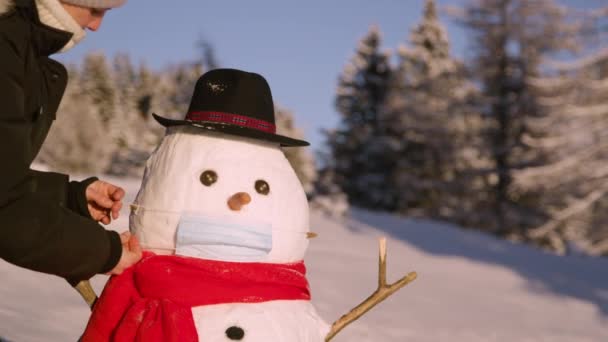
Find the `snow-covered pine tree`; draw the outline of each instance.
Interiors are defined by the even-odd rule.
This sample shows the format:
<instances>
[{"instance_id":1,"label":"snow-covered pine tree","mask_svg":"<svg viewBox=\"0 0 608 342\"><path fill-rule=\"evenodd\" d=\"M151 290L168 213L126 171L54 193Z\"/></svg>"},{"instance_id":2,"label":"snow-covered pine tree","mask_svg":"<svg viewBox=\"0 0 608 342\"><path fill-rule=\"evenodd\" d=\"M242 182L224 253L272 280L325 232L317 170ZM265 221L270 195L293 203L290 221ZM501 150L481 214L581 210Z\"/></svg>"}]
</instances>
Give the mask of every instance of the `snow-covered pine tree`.
<instances>
[{"instance_id":1,"label":"snow-covered pine tree","mask_svg":"<svg viewBox=\"0 0 608 342\"><path fill-rule=\"evenodd\" d=\"M348 196L350 202L363 207L394 210L395 202L388 178L396 162L387 152L387 144L392 142L382 139L379 114L383 109L390 84L391 70L388 53L380 50L381 42L381 33L377 26L373 26L360 42L353 58L345 67L339 78L336 100L336 107L341 116L341 120L337 128L326 135L332 162L328 167L333 170L336 182Z\"/></svg>"},{"instance_id":2,"label":"snow-covered pine tree","mask_svg":"<svg viewBox=\"0 0 608 342\"><path fill-rule=\"evenodd\" d=\"M156 75L147 67L145 63L141 63L136 76L136 86L135 88L136 92L135 97L136 107L139 114L145 121L151 119L152 109L160 110L158 102L159 102L158 93L154 90L158 88L159 82L158 75Z\"/></svg>"},{"instance_id":3,"label":"snow-covered pine tree","mask_svg":"<svg viewBox=\"0 0 608 342\"><path fill-rule=\"evenodd\" d=\"M37 158L37 162L47 165L52 170L67 173L85 174L104 172L110 163L113 150L113 145L107 143L107 138L101 116L89 96L83 96L80 88L79 75L77 68L72 65L69 69L70 80L57 114L57 118Z\"/></svg>"},{"instance_id":4,"label":"snow-covered pine tree","mask_svg":"<svg viewBox=\"0 0 608 342\"><path fill-rule=\"evenodd\" d=\"M212 43L203 37L201 36L198 40L196 44L200 54L200 59L201 63L205 68L206 70L210 70L215 69L221 67L216 56L215 50Z\"/></svg>"},{"instance_id":5,"label":"snow-covered pine tree","mask_svg":"<svg viewBox=\"0 0 608 342\"><path fill-rule=\"evenodd\" d=\"M109 122L110 131L113 132L114 151L111 164L107 172L118 175L124 175L141 176L146 159L153 147L150 142L157 142L157 133L148 129L146 119L139 113L139 90L138 75L128 55L120 54L114 57L113 68L113 83L115 87L117 104L116 112Z\"/></svg>"},{"instance_id":6,"label":"snow-covered pine tree","mask_svg":"<svg viewBox=\"0 0 608 342\"><path fill-rule=\"evenodd\" d=\"M523 142L522 138L529 130L526 120L542 115L534 91L529 85L529 79L538 75L543 57L549 54L573 47L576 42L573 33L577 28L564 20L566 12L552 0L471 0L462 11L453 13L459 22L465 26L473 37L471 68L477 82L481 87L481 95L478 100L479 110L488 123L485 138L494 166L490 176L494 219L484 225L499 234L519 238L525 236L525 230L544 221L549 214L539 201L542 194L532 189L514 189L513 184L514 171L545 164L546 157L541 150L532 148Z\"/></svg>"},{"instance_id":7,"label":"snow-covered pine tree","mask_svg":"<svg viewBox=\"0 0 608 342\"><path fill-rule=\"evenodd\" d=\"M120 142L127 142L126 146L121 144L115 155L110 172L124 174L139 175L143 169L144 162L149 154L157 145L165 134L165 128L152 119L151 113L155 112L163 116L178 118L183 118L188 107L195 83L203 72L202 64L197 62L181 62L158 72L152 71L144 63L140 64L139 69L135 74L133 87L135 91L132 99L126 102L121 108L125 112L121 114L120 120L115 120L116 124L122 121L122 127L128 127L122 131L128 134L128 139L121 139ZM116 82L120 83L120 77L117 76Z\"/></svg>"},{"instance_id":8,"label":"snow-covered pine tree","mask_svg":"<svg viewBox=\"0 0 608 342\"><path fill-rule=\"evenodd\" d=\"M391 152L397 155L397 166L392 177L398 200L397 210L403 213L446 219L460 223L470 223L482 196L479 188L475 185L478 181L469 170L480 163L479 143L475 139L478 135L481 124L479 117L473 114L469 102L474 94L474 87L465 78L464 66L450 55L450 47L447 34L437 15L434 0L426 0L422 22L412 29L409 39L409 46L401 46L399 50L399 64L393 78L394 83L382 121L385 136L391 138L398 150Z\"/></svg>"},{"instance_id":9,"label":"snow-covered pine tree","mask_svg":"<svg viewBox=\"0 0 608 342\"><path fill-rule=\"evenodd\" d=\"M112 82L115 89L116 105L116 111L110 120L111 131L115 133L114 139L116 146L117 154L124 154L136 141L139 130L137 126L135 103L135 71L128 55L120 54L114 57L113 63Z\"/></svg>"},{"instance_id":10,"label":"snow-covered pine tree","mask_svg":"<svg viewBox=\"0 0 608 342\"><path fill-rule=\"evenodd\" d=\"M120 106L132 106L136 91L135 87L137 79L137 74L129 55L124 53L120 53L113 57L113 72L114 78L113 83L115 84L117 101Z\"/></svg>"},{"instance_id":11,"label":"snow-covered pine tree","mask_svg":"<svg viewBox=\"0 0 608 342\"><path fill-rule=\"evenodd\" d=\"M81 92L83 96L87 96L98 111L103 123L109 130L109 122L116 114L116 108L118 104L117 99L116 86L114 82L113 74L105 56L103 53L90 53L84 59L82 67L81 76L79 80Z\"/></svg>"},{"instance_id":12,"label":"snow-covered pine tree","mask_svg":"<svg viewBox=\"0 0 608 342\"><path fill-rule=\"evenodd\" d=\"M171 87L168 77L164 77L163 72L155 72L149 69L145 63L141 63L138 70L135 84L136 92L135 97L136 109L138 114L146 125L146 130L150 132L142 141L144 150L148 150L152 149L157 145L164 134L164 127L158 124L152 117L152 113L156 113L163 116L178 114L172 112L173 108L170 104L166 94L173 92L169 90Z\"/></svg>"},{"instance_id":13,"label":"snow-covered pine tree","mask_svg":"<svg viewBox=\"0 0 608 342\"><path fill-rule=\"evenodd\" d=\"M58 113L58 118L41 153L40 161L49 165L54 169L69 172L82 172L86 171L105 172L123 175L140 175L143 164L164 133L164 129L153 120L147 120L140 113L140 97L142 89L140 79L127 55L119 55L114 59L113 68L108 65L106 57L102 54L94 53L86 56L81 67L70 67L70 77L66 94ZM160 79L160 75L150 71L148 89L159 86L154 81ZM78 126L72 121L61 119L65 116L75 115L75 110L83 113L77 116L82 123ZM90 136L91 142L80 141Z\"/></svg>"},{"instance_id":14,"label":"snow-covered pine tree","mask_svg":"<svg viewBox=\"0 0 608 342\"><path fill-rule=\"evenodd\" d=\"M528 236L541 244L548 244L551 249L562 254L570 252L572 247L594 255L608 255L608 213L608 131L608 49L604 49L587 56L565 63L554 63L552 68L543 75L530 81L540 96L540 103L546 115L530 121L531 132L523 137L528 145L544 151L550 157L545 164L516 173L515 184L522 188L536 188L543 192L543 205L547 207L549 215L543 224L528 232Z\"/></svg>"},{"instance_id":15,"label":"snow-covered pine tree","mask_svg":"<svg viewBox=\"0 0 608 342\"><path fill-rule=\"evenodd\" d=\"M286 157L295 171L306 193L309 195L313 192L313 185L316 179L316 168L314 159L312 154L308 148L283 148ZM302 131L296 127L292 112L280 106L275 106L277 133L283 135L299 139L303 139L304 135Z\"/></svg>"},{"instance_id":16,"label":"snow-covered pine tree","mask_svg":"<svg viewBox=\"0 0 608 342\"><path fill-rule=\"evenodd\" d=\"M348 197L336 181L335 171L333 167L333 157L328 150L324 150L317 153L318 166L316 179L310 204L313 207L324 212L330 216L335 217L341 217L347 214L349 207ZM325 131L324 133L326 136L331 135L331 132Z\"/></svg>"},{"instance_id":17,"label":"snow-covered pine tree","mask_svg":"<svg viewBox=\"0 0 608 342\"><path fill-rule=\"evenodd\" d=\"M142 63L137 70L132 64L128 55L115 56L111 69L104 54L89 54L80 69L74 66L70 68L70 82L56 122L38 160L56 170L67 172L105 172L122 175L140 176L146 159L164 136L165 128L150 117L152 112L182 120L189 106L195 83L204 72L202 63L182 62L159 72L152 71ZM314 159L308 149L285 149L286 155L294 167L307 192L311 193L316 174ZM287 109L277 108L277 128L282 134L303 138L302 132L296 128L292 115Z\"/></svg>"},{"instance_id":18,"label":"snow-covered pine tree","mask_svg":"<svg viewBox=\"0 0 608 342\"><path fill-rule=\"evenodd\" d=\"M112 150L111 161L108 165L109 169L103 171L118 174L126 174L129 167L125 161L129 152L133 137L138 135L132 133L137 131L136 122L133 118L134 113L133 98L134 92L133 88L134 72L128 56L118 56L114 65L110 65L104 53L90 53L85 57L82 67L80 82L81 96L86 97L97 111L102 123L101 128L104 132L104 143L110 145Z\"/></svg>"},{"instance_id":19,"label":"snow-covered pine tree","mask_svg":"<svg viewBox=\"0 0 608 342\"><path fill-rule=\"evenodd\" d=\"M197 81L205 70L202 63L198 62L184 62L169 68L163 72L162 78L160 86L162 87L164 100L162 106L166 106L167 115L182 119L187 111L189 106L192 95Z\"/></svg>"}]
</instances>

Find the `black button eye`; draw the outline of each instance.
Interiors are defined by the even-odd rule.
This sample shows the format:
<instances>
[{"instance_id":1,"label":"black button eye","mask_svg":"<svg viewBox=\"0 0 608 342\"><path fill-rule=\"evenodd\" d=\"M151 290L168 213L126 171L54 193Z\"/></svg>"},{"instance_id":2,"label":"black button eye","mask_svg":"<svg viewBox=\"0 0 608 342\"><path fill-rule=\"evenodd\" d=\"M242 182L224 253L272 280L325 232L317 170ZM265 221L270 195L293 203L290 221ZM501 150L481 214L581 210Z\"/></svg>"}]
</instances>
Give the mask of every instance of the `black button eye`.
<instances>
[{"instance_id":1,"label":"black button eye","mask_svg":"<svg viewBox=\"0 0 608 342\"><path fill-rule=\"evenodd\" d=\"M206 186L210 186L216 182L218 178L218 176L216 172L211 170L206 170L201 174L200 179L201 183Z\"/></svg>"},{"instance_id":2,"label":"black button eye","mask_svg":"<svg viewBox=\"0 0 608 342\"><path fill-rule=\"evenodd\" d=\"M227 337L231 340L242 340L245 334L244 330L242 328L235 326L230 326L225 332Z\"/></svg>"},{"instance_id":3,"label":"black button eye","mask_svg":"<svg viewBox=\"0 0 608 342\"><path fill-rule=\"evenodd\" d=\"M255 189L259 194L266 195L270 192L270 188L268 183L266 181L262 180L257 180L255 183Z\"/></svg>"}]
</instances>

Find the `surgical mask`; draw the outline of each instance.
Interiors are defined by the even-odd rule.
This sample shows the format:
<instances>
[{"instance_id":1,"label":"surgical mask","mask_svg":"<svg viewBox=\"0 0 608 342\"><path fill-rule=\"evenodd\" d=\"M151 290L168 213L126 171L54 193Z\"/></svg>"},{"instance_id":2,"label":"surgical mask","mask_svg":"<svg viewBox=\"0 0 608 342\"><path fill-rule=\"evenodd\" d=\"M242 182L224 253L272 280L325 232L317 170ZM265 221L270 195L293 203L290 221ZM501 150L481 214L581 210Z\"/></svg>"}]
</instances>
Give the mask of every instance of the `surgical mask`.
<instances>
[{"instance_id":1,"label":"surgical mask","mask_svg":"<svg viewBox=\"0 0 608 342\"><path fill-rule=\"evenodd\" d=\"M179 255L216 260L242 262L266 262L273 245L273 232L280 234L295 234L303 239L313 238L316 234L305 231L296 231L279 229L272 226L270 222L252 224L248 221L237 217L215 217L193 213L148 208L134 203L131 207L131 224L137 223L137 227L131 226L133 232L138 231L142 239L142 248L147 249L169 250ZM176 234L163 236L162 231L163 227L176 227ZM154 227L152 231L147 232L146 227Z\"/></svg>"},{"instance_id":2,"label":"surgical mask","mask_svg":"<svg viewBox=\"0 0 608 342\"><path fill-rule=\"evenodd\" d=\"M205 216L185 213L181 217L177 228L176 247L175 253L179 255L215 260L242 262L257 262L264 261L272 248L272 226L268 223L253 225L231 222L227 219L217 220L212 220Z\"/></svg>"}]
</instances>

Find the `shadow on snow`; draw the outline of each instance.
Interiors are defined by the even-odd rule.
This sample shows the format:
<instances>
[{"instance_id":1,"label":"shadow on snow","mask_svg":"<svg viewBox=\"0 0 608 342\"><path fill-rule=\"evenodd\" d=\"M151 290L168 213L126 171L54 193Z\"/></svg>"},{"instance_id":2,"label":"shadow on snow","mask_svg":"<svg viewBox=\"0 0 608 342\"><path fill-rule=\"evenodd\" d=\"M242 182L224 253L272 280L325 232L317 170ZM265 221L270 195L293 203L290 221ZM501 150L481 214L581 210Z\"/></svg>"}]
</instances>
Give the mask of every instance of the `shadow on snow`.
<instances>
[{"instance_id":1,"label":"shadow on snow","mask_svg":"<svg viewBox=\"0 0 608 342\"><path fill-rule=\"evenodd\" d=\"M463 230L449 224L403 218L388 214L372 212L360 209L351 209L350 218L346 222L347 228L354 231L368 230L374 228L426 252L442 256L457 256L480 262L502 265L518 273L528 280L531 291L549 291L594 303L604 315L608 315L608 258L595 258L580 256L560 256L541 251L530 246L509 242L484 233Z\"/></svg>"}]
</instances>

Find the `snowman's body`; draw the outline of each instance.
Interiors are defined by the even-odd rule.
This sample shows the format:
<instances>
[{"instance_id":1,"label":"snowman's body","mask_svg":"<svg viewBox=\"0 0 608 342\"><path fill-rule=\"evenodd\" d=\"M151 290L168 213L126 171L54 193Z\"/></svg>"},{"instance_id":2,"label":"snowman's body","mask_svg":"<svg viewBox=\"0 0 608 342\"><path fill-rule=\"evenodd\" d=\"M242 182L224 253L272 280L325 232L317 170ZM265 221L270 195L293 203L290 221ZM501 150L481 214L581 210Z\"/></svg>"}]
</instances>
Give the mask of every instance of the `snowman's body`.
<instances>
[{"instance_id":1,"label":"snowman's body","mask_svg":"<svg viewBox=\"0 0 608 342\"><path fill-rule=\"evenodd\" d=\"M278 300L260 303L244 304L222 304L203 306L192 309L196 328L201 341L228 341L227 336L228 329L243 329L243 341L323 341L328 331L328 326L319 316L309 301Z\"/></svg>"},{"instance_id":2,"label":"snowman's body","mask_svg":"<svg viewBox=\"0 0 608 342\"><path fill-rule=\"evenodd\" d=\"M142 185L135 201L135 208L130 217L130 228L145 249L161 255L175 254L187 257L230 262L248 262L278 264L288 264L302 261L308 245L308 202L297 176L277 144L205 131L195 128L182 126L169 129L167 135L148 161ZM271 300L254 303L226 303L193 307L192 314L200 341L222 341L239 340L251 342L284 341L323 341L330 327L319 316L309 300ZM226 203L238 193L247 193L251 200L237 210ZM202 179L211 173L215 175L215 181L204 184ZM205 230L214 225L214 230L201 232L201 236L196 238L198 226ZM271 243L266 250L262 246L269 236ZM197 239L209 239L210 234L214 240L201 242ZM250 233L243 235L238 230L242 228ZM267 185L260 188L260 181ZM226 228L226 237L221 233Z\"/></svg>"}]
</instances>

